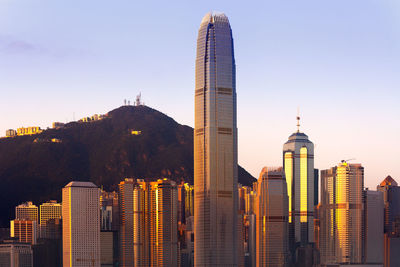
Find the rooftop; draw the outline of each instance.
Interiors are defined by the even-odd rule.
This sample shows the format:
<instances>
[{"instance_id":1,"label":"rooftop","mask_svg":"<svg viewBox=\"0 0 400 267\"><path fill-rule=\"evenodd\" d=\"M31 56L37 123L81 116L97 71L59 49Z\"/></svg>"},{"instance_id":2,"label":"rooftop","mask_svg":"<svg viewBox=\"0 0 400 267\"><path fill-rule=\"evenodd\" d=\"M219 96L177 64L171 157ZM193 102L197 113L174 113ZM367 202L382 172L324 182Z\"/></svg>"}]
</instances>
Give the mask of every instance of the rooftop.
<instances>
[{"instance_id":1,"label":"rooftop","mask_svg":"<svg viewBox=\"0 0 400 267\"><path fill-rule=\"evenodd\" d=\"M389 185L392 186L398 186L397 182L390 176L390 175L386 177L380 184L381 187Z\"/></svg>"},{"instance_id":2,"label":"rooftop","mask_svg":"<svg viewBox=\"0 0 400 267\"><path fill-rule=\"evenodd\" d=\"M97 188L97 186L91 182L74 181L73 181L69 183L65 186L65 188L72 187L80 187L93 188Z\"/></svg>"}]
</instances>

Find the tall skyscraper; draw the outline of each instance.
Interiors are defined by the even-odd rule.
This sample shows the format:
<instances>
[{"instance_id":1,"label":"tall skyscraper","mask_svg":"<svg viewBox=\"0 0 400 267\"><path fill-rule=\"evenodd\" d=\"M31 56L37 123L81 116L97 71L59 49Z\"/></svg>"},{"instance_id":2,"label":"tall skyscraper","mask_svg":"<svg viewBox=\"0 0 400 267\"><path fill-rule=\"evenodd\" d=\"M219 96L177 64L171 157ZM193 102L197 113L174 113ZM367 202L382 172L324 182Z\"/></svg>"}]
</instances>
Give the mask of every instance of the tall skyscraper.
<instances>
[{"instance_id":1,"label":"tall skyscraper","mask_svg":"<svg viewBox=\"0 0 400 267\"><path fill-rule=\"evenodd\" d=\"M364 168L359 164L351 164L343 161L337 166L330 169L321 171L321 204L319 208L320 231L319 244L321 259L321 265L334 264L358 264L363 263L364 239L363 237L364 233L363 229L365 226L364 222L363 199Z\"/></svg>"},{"instance_id":2,"label":"tall skyscraper","mask_svg":"<svg viewBox=\"0 0 400 267\"><path fill-rule=\"evenodd\" d=\"M258 188L256 204L256 251L256 266L287 266L288 262L288 212L288 202L287 187L284 173L282 168L270 168L264 167L260 175L258 182Z\"/></svg>"},{"instance_id":3,"label":"tall skyscraper","mask_svg":"<svg viewBox=\"0 0 400 267\"><path fill-rule=\"evenodd\" d=\"M74 181L66 185L62 190L62 207L63 229L63 267L94 266L100 267L100 207L99 203L100 191L97 186L90 182L78 182Z\"/></svg>"},{"instance_id":4,"label":"tall skyscraper","mask_svg":"<svg viewBox=\"0 0 400 267\"><path fill-rule=\"evenodd\" d=\"M234 53L232 33L228 18L223 13L209 13L204 16L199 29L197 43L195 98L194 160L194 180L195 202L194 218L195 232L195 266L203 266L218 265L233 266L237 265L237 188L237 135L236 112L236 86Z\"/></svg>"},{"instance_id":5,"label":"tall skyscraper","mask_svg":"<svg viewBox=\"0 0 400 267\"><path fill-rule=\"evenodd\" d=\"M303 246L314 242L314 229L313 222L314 218L313 214L314 210L314 188L315 184L314 167L314 144L309 140L307 135L299 131L299 123L298 124L298 130L290 136L288 141L283 146L283 165L286 178L289 201L289 229L290 243L292 254L295 254L295 248L299 246ZM299 117L297 117L299 122Z\"/></svg>"},{"instance_id":6,"label":"tall skyscraper","mask_svg":"<svg viewBox=\"0 0 400 267\"><path fill-rule=\"evenodd\" d=\"M133 222L134 218L133 209L133 197L134 179L126 178L125 180L119 183L119 204L120 216L119 220L120 224L120 241L120 265L123 267L127 267L134 266L134 255L133 250L134 246L133 231Z\"/></svg>"}]
</instances>

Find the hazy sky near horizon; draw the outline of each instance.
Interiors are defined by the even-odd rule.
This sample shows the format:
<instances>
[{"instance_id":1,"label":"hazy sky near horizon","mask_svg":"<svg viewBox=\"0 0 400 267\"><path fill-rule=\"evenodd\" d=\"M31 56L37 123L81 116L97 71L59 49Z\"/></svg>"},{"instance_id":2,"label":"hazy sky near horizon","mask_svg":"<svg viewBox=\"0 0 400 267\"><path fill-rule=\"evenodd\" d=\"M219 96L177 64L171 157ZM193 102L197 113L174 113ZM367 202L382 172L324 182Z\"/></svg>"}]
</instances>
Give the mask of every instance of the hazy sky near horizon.
<instances>
[{"instance_id":1,"label":"hazy sky near horizon","mask_svg":"<svg viewBox=\"0 0 400 267\"><path fill-rule=\"evenodd\" d=\"M229 17L233 31L237 72L238 120L239 136L239 163L257 178L263 166L282 166L282 145L296 129L296 113L299 106L301 115L301 128L315 144L315 167L321 169L331 168L342 159L354 158L365 166L365 186L373 188L389 174L400 183L400 2L396 0L375 0L229 1L137 1L72 0L66 1L43 0L0 0L0 136L4 136L6 129L35 125L46 128L54 121L69 121L97 113L102 114L122 105L125 98L132 101L140 91L146 105L164 112L180 123L194 126L194 74L197 31L203 16L210 10L222 11Z\"/></svg>"}]
</instances>

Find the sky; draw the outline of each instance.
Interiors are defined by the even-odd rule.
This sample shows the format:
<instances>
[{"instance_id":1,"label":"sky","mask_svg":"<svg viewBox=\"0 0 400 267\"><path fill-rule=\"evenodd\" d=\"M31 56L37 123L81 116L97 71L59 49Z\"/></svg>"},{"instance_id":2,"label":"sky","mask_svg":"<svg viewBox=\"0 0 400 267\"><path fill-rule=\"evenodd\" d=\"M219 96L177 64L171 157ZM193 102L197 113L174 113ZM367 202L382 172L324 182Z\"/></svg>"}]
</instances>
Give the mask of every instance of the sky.
<instances>
[{"instance_id":1,"label":"sky","mask_svg":"<svg viewBox=\"0 0 400 267\"><path fill-rule=\"evenodd\" d=\"M372 189L389 174L400 182L400 4L397 0L366 0L206 1L143 1L67 0L0 0L0 136L5 136L5 129L32 126L49 127L53 121L67 122L95 114L103 114L122 105L125 98L133 102L139 91L146 105L165 113L180 123L194 126L194 75L197 32L203 15L212 10L224 12L230 20L234 38L237 78L239 163L257 178L263 166L282 166L282 145L296 129L296 115L299 107L301 119L301 129L315 145L315 167L321 169L333 167L343 159L356 159L349 162L360 163L365 167L365 186Z\"/></svg>"}]
</instances>

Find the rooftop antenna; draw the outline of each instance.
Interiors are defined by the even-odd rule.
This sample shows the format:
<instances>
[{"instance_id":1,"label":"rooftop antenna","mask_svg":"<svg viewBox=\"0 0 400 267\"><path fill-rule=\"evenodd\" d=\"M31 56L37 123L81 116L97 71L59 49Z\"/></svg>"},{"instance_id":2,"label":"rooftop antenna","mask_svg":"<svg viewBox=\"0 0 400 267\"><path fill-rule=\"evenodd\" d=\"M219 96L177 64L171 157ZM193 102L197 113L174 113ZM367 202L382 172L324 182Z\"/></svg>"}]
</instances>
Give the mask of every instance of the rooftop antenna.
<instances>
[{"instance_id":1,"label":"rooftop antenna","mask_svg":"<svg viewBox=\"0 0 400 267\"><path fill-rule=\"evenodd\" d=\"M297 122L297 133L301 132L299 131L300 127L300 121L299 106L297 109L297 118L296 116Z\"/></svg>"}]
</instances>

